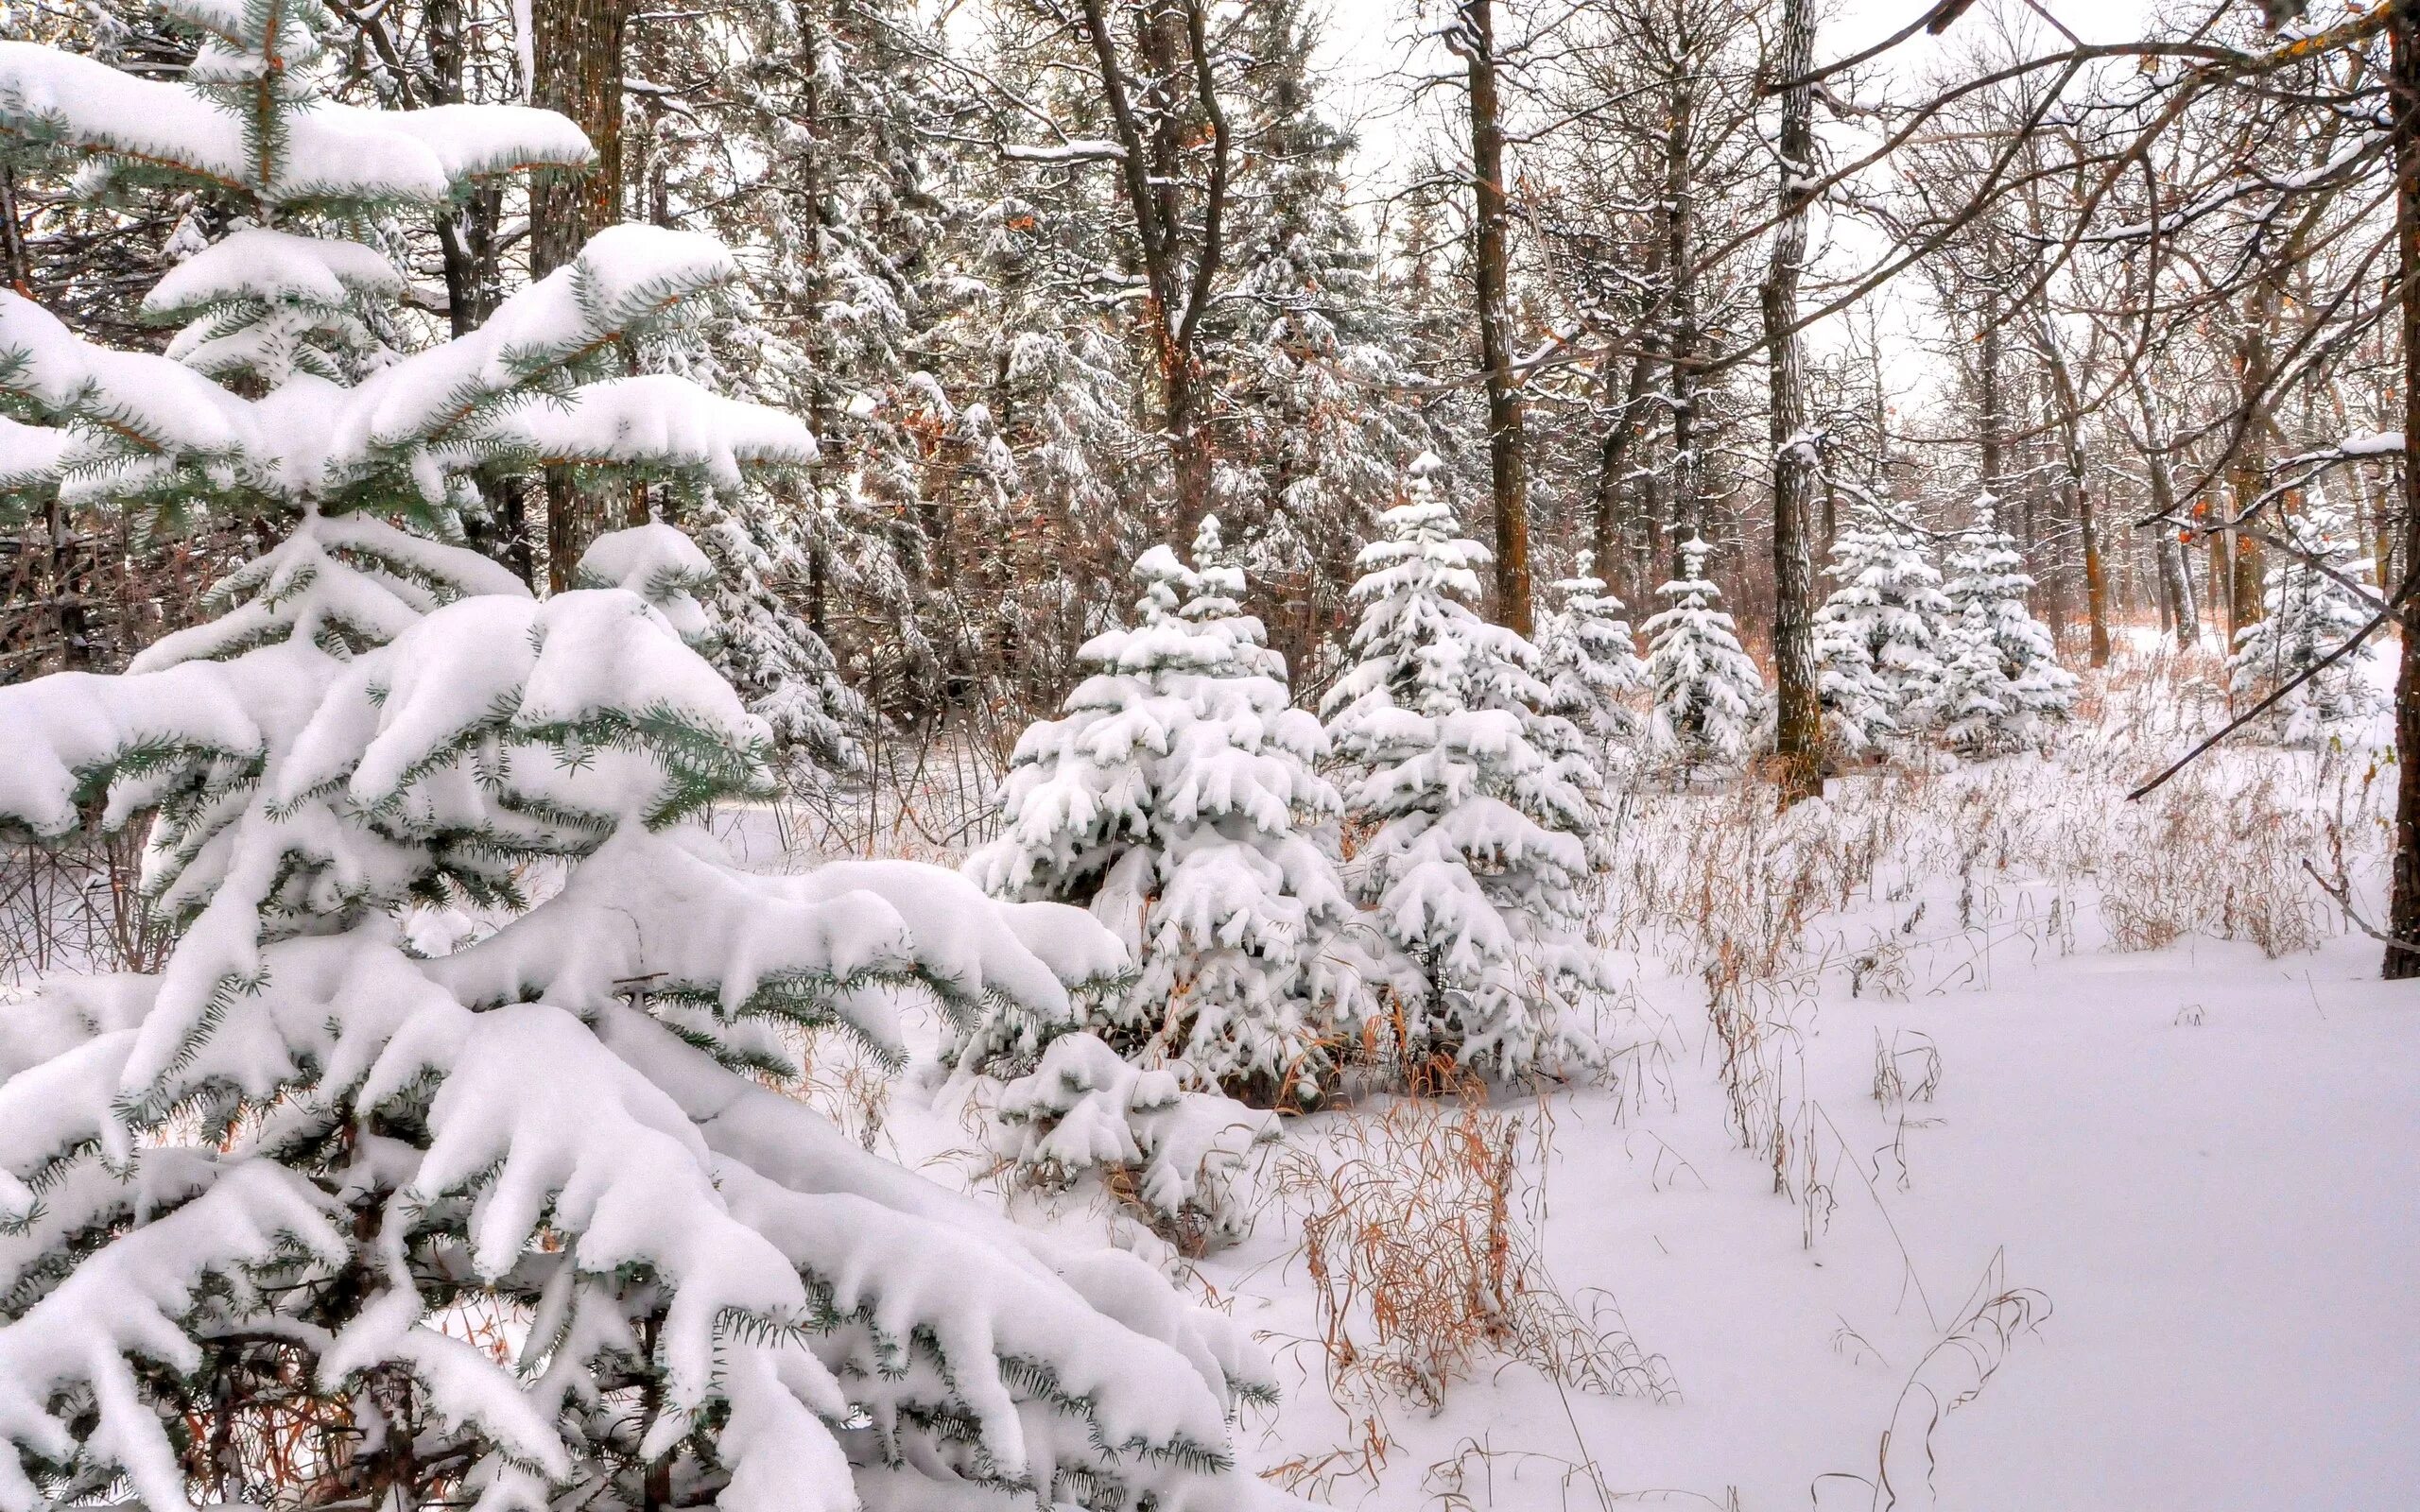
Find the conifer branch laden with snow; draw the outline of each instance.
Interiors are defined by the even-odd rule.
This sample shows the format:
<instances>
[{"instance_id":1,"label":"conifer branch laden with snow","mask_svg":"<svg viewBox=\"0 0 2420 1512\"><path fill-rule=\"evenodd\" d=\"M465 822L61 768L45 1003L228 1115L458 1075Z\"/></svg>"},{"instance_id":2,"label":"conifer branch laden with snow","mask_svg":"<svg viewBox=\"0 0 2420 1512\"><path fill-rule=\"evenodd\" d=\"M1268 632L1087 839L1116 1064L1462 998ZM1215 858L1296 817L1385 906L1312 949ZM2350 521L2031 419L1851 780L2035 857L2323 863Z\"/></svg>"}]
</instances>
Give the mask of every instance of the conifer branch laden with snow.
<instances>
[{"instance_id":1,"label":"conifer branch laden with snow","mask_svg":"<svg viewBox=\"0 0 2420 1512\"><path fill-rule=\"evenodd\" d=\"M1347 868L1369 929L1384 945L1409 1057L1438 1055L1506 1077L1589 1066L1601 1055L1589 1020L1606 983L1600 958L1582 937L1591 889L1590 842L1597 822L1586 793L1596 781L1569 721L1541 711L1549 696L1531 644L1473 610L1487 549L1461 535L1451 506L1438 490L1443 463L1426 453L1410 466L1403 501L1383 516L1384 537L1365 548L1353 595L1363 606L1351 644L1357 662L1329 693L1323 709L1337 763L1347 775L1347 820L1361 837Z\"/></svg>"},{"instance_id":2,"label":"conifer branch laden with snow","mask_svg":"<svg viewBox=\"0 0 2420 1512\"><path fill-rule=\"evenodd\" d=\"M99 507L273 513L285 539L218 587L216 619L157 643L123 677L65 673L1 689L0 833L44 839L147 820L145 896L182 933L159 973L53 977L0 1022L0 1506L18 1512L107 1496L159 1511L256 1499L283 1473L328 1503L472 1502L489 1509L717 1503L732 1512L1101 1500L1213 1508L1260 1505L1268 1493L1235 1469L1227 1416L1270 1388L1236 1330L1185 1305L1130 1257L1066 1251L868 1154L776 1085L797 1076L800 1035L846 1032L895 1063L902 993L964 1024L1009 1005L1036 1022L1072 1022L1075 992L1121 970L1118 942L1075 909L993 902L946 869L856 861L783 878L739 871L697 822L709 806L768 795L769 732L695 647L714 640L706 558L660 524L604 537L573 590L545 600L454 541L472 469L558 463L716 488L813 453L798 421L666 377L614 379L595 360L736 276L711 239L642 226L611 230L468 336L405 357L364 352L351 301L394 292L354 248L254 225L202 251L165 284L182 362L85 345L26 299L0 292L0 388L45 424L9 432L29 484ZM441 198L455 174L509 168L570 128L532 111L372 113L316 103L289 61L311 54L315 7L181 10L213 32L187 95L94 65L0 47L0 128L18 141L234 183L291 224L322 208ZM493 910L493 932L442 954L406 950L412 908L458 902ZM471 1341L463 1315L527 1323L517 1359ZM275 119L250 137L216 112L239 85Z\"/></svg>"},{"instance_id":3,"label":"conifer branch laden with snow","mask_svg":"<svg viewBox=\"0 0 2420 1512\"><path fill-rule=\"evenodd\" d=\"M1094 1034L1078 1031L1051 1040L1034 1072L1001 1088L994 1124L995 1146L1029 1181L1046 1188L1113 1187L1120 1202L1143 1214L1152 1234L1184 1258L1196 1258L1240 1236L1249 1215L1236 1205L1235 1186L1254 1148L1278 1140L1278 1118L1216 1092L1187 1090L1168 1068L1144 1068L1123 1058Z\"/></svg>"},{"instance_id":4,"label":"conifer branch laden with snow","mask_svg":"<svg viewBox=\"0 0 2420 1512\"><path fill-rule=\"evenodd\" d=\"M1080 655L1096 671L1068 696L1063 717L1033 726L1019 742L1000 799L1006 833L968 862L968 873L996 896L1080 903L1130 945L1140 971L1134 983L1104 1001L1088 1024L1123 1056L1177 1066L1199 1085L1220 1087L1262 1105L1317 1100L1328 1077L1325 1022L1357 983L1325 957L1352 912L1320 833L1340 807L1335 790L1311 769L1326 749L1317 720L1290 707L1283 659L1265 645L1260 622L1241 612L1242 573L1227 562L1216 516L1202 524L1189 568L1164 545L1145 553L1133 569L1142 589L1133 627L1098 635ZM1049 1028L1009 1017L953 1052L964 1070L1025 1069L1042 1050Z\"/></svg>"}]
</instances>

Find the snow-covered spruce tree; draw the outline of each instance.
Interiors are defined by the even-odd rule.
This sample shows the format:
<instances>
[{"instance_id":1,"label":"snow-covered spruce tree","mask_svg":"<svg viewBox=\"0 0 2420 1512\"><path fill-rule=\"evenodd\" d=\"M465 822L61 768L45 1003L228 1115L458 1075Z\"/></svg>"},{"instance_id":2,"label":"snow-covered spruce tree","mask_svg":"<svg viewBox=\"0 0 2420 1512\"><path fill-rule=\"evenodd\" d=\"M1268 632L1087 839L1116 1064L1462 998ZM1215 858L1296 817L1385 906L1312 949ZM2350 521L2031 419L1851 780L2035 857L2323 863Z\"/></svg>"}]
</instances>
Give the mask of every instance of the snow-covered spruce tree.
<instances>
[{"instance_id":1,"label":"snow-covered spruce tree","mask_svg":"<svg viewBox=\"0 0 2420 1512\"><path fill-rule=\"evenodd\" d=\"M1205 519L1189 569L1165 545L1147 551L1133 569L1143 589L1133 627L1098 635L1080 653L1094 672L1068 697L1063 718L1034 725L1019 742L1001 798L1005 833L968 862L968 874L995 896L1080 903L1132 947L1141 967L1138 980L1104 1003L1092 1026L1121 1054L1146 1063L1177 1062L1192 1079L1264 1105L1318 1096L1328 1070L1321 1043L1326 998L1340 988L1319 960L1323 943L1352 913L1330 859L1311 831L1338 813L1336 791L1310 769L1326 750L1317 720L1290 707L1283 660L1264 644L1260 622L1241 613L1242 573L1224 563L1216 516ZM1034 1024L1011 1013L959 1049L958 1063L969 1071L1028 1067L1042 1045Z\"/></svg>"},{"instance_id":2,"label":"snow-covered spruce tree","mask_svg":"<svg viewBox=\"0 0 2420 1512\"><path fill-rule=\"evenodd\" d=\"M108 1498L158 1511L229 1503L838 1508L1045 1501L1244 1506L1264 1493L1229 1468L1224 1408L1256 1383L1225 1323L1195 1314L1124 1258L1066 1255L870 1156L761 1078L784 1074L794 1035L827 1023L898 1053L891 993L917 988L960 1018L1001 999L1064 1019L1070 984L1116 969L1115 942L1071 910L994 904L945 870L861 862L778 879L735 871L690 821L707 803L765 793L767 731L658 609L620 587L532 600L518 579L442 538L471 469L564 462L700 485L811 455L802 425L668 379L584 381L586 360L736 271L711 240L643 227L609 232L466 338L384 365L349 387L303 356L272 387L280 332L320 332L355 264L342 246L254 226L181 268L186 286L224 289L209 342L249 340L241 394L172 359L87 346L26 300L0 291L0 394L50 445L48 487L149 512L285 511L286 539L219 589L220 617L155 644L125 677L62 674L1 690L0 833L37 840L149 816L146 892L182 932L161 973L54 978L0 1020L0 1506L28 1508ZM308 94L306 10L198 14L217 28L195 80L251 79L276 120L251 152L240 121L173 87L0 43L9 134L285 194L255 208L447 193L449 164L507 165L578 134L534 112L337 111ZM508 916L481 942L432 958L401 948L406 907L460 898ZM530 907L520 889L532 861L561 868L560 890ZM475 1338L518 1336L517 1359Z\"/></svg>"},{"instance_id":3,"label":"snow-covered spruce tree","mask_svg":"<svg viewBox=\"0 0 2420 1512\"><path fill-rule=\"evenodd\" d=\"M2048 724L2066 719L2079 684L2076 677L2058 664L2052 633L2027 609L2026 596L2033 582L2010 537L1996 526L1989 498L1981 504L1977 524L1962 534L1948 557L1948 578L1944 592L1953 610L1945 639L1938 704L1942 736L1952 748L1972 756L2002 752L2039 744Z\"/></svg>"},{"instance_id":4,"label":"snow-covered spruce tree","mask_svg":"<svg viewBox=\"0 0 2420 1512\"><path fill-rule=\"evenodd\" d=\"M1817 612L1814 627L1820 692L1829 732L1852 755L1873 749L1888 735L1915 733L1932 724L1943 668L1937 653L1951 609L1920 535L1876 506L1861 508L1835 543L1828 573L1839 585Z\"/></svg>"},{"instance_id":5,"label":"snow-covered spruce tree","mask_svg":"<svg viewBox=\"0 0 2420 1512\"><path fill-rule=\"evenodd\" d=\"M1633 700L1650 685L1646 663L1638 654L1623 604L1594 573L1593 553L1580 552L1573 576L1554 582L1555 605L1539 629L1537 644L1547 691L1547 707L1601 742L1635 738L1643 724Z\"/></svg>"},{"instance_id":6,"label":"snow-covered spruce tree","mask_svg":"<svg viewBox=\"0 0 2420 1512\"><path fill-rule=\"evenodd\" d=\"M2300 511L2283 518L2284 534L2300 556L2274 553L2264 584L2264 618L2238 630L2230 662L2230 691L2240 699L2257 699L2304 674L2357 634L2376 613L2376 601L2365 596L2371 563L2346 534L2342 513L2314 486ZM2345 724L2376 714L2382 705L2381 692L2369 679L2358 657L2348 657L2314 674L2286 694L2266 718L2278 741L2291 745L2319 745Z\"/></svg>"},{"instance_id":7,"label":"snow-covered spruce tree","mask_svg":"<svg viewBox=\"0 0 2420 1512\"><path fill-rule=\"evenodd\" d=\"M1684 575L1657 590L1668 606L1641 627L1651 644L1647 662L1653 700L1649 737L1650 747L1685 771L1712 765L1735 765L1745 760L1765 694L1760 674L1738 642L1731 615L1718 608L1720 590L1703 576L1712 546L1695 537L1682 546Z\"/></svg>"},{"instance_id":8,"label":"snow-covered spruce tree","mask_svg":"<svg viewBox=\"0 0 2420 1512\"><path fill-rule=\"evenodd\" d=\"M1436 483L1444 464L1426 453L1410 466L1404 501L1382 516L1386 536L1364 548L1353 594L1363 606L1351 644L1357 661L1324 700L1335 759L1348 774L1347 818L1363 835L1347 869L1370 926L1398 958L1395 986L1407 1057L1444 1054L1472 1068L1509 1077L1592 1060L1597 1053L1583 1020L1592 996L1606 986L1600 961L1582 937L1588 901L1591 773L1575 755L1579 733L1561 716L1540 712L1547 697L1532 645L1511 630L1487 623L1470 607L1488 551L1464 536Z\"/></svg>"},{"instance_id":9,"label":"snow-covered spruce tree","mask_svg":"<svg viewBox=\"0 0 2420 1512\"><path fill-rule=\"evenodd\" d=\"M1279 1138L1277 1115L1255 1110L1219 1093L1187 1090L1170 1068L1139 1066L1121 1057L1095 1034L1077 1031L1051 1040L1034 1072L1001 1088L993 1131L995 1147L1031 1184L1056 1190L1114 1186L1121 1202L1141 1211L1151 1231L1182 1256L1193 1259L1241 1235L1247 1216L1234 1202L1235 1182L1254 1148Z\"/></svg>"}]
</instances>

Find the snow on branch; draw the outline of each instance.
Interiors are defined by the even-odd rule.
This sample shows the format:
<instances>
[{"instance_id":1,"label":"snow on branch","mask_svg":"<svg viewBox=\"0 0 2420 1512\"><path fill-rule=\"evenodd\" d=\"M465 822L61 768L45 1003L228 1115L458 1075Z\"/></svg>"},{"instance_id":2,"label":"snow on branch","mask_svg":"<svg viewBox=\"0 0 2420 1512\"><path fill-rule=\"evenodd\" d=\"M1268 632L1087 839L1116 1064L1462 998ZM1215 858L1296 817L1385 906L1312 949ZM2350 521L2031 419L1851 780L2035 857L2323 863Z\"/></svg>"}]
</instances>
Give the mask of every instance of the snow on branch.
<instances>
[{"instance_id":1,"label":"snow on branch","mask_svg":"<svg viewBox=\"0 0 2420 1512\"><path fill-rule=\"evenodd\" d=\"M1098 139L1071 139L1062 143L1046 146L1004 144L999 146L1000 155L1009 162L1064 165L1095 162L1122 162L1126 155L1124 147L1116 142Z\"/></svg>"},{"instance_id":2,"label":"snow on branch","mask_svg":"<svg viewBox=\"0 0 2420 1512\"><path fill-rule=\"evenodd\" d=\"M240 773L256 772L266 751L265 735L247 709L274 688L277 668L201 662L147 676L112 677L63 673L8 689L0 696L0 717L11 732L9 759L0 763L0 834L52 839L73 833L81 820L81 806L99 799L123 775L139 778L175 770L197 785L225 784ZM108 818L122 823L140 803L113 796Z\"/></svg>"},{"instance_id":3,"label":"snow on branch","mask_svg":"<svg viewBox=\"0 0 2420 1512\"><path fill-rule=\"evenodd\" d=\"M2322 447L2282 459L2273 465L2270 474L2278 480L2233 516L2214 524L2191 526L2199 533L2242 528L2280 497L2306 487L2324 474L2339 467L2361 462L2400 460L2404 452L2404 437L2389 431L2349 435L2331 446Z\"/></svg>"},{"instance_id":4,"label":"snow on branch","mask_svg":"<svg viewBox=\"0 0 2420 1512\"><path fill-rule=\"evenodd\" d=\"M738 489L743 466L805 466L817 457L815 439L802 421L784 412L721 396L676 374L651 374L607 380L585 386L566 404L530 404L500 421L491 437L508 448L526 451L544 463L642 466L699 472L718 488Z\"/></svg>"},{"instance_id":5,"label":"snow on branch","mask_svg":"<svg viewBox=\"0 0 2420 1512\"><path fill-rule=\"evenodd\" d=\"M677 306L737 280L741 271L729 251L710 236L643 225L622 225L601 232L567 265L506 300L478 331L375 372L360 386L342 421L336 451L365 455L404 451L421 443L453 439L472 444L487 435L483 427L503 402L542 392L567 369L597 356L622 337L667 317Z\"/></svg>"},{"instance_id":6,"label":"snow on branch","mask_svg":"<svg viewBox=\"0 0 2420 1512\"><path fill-rule=\"evenodd\" d=\"M526 107L461 104L414 112L383 112L317 100L286 112L275 162L264 164L241 117L220 108L202 89L134 77L96 60L32 43L0 42L0 136L118 160L140 172L198 179L249 193L269 205L442 204L470 180L537 166L580 167L595 157L588 140L567 117Z\"/></svg>"},{"instance_id":7,"label":"snow on branch","mask_svg":"<svg viewBox=\"0 0 2420 1512\"><path fill-rule=\"evenodd\" d=\"M60 431L26 424L0 416L0 494L33 492L56 483L69 438Z\"/></svg>"},{"instance_id":8,"label":"snow on branch","mask_svg":"<svg viewBox=\"0 0 2420 1512\"><path fill-rule=\"evenodd\" d=\"M338 310L354 296L395 297L402 293L406 279L385 256L362 243L305 236L254 227L236 231L171 269L147 294L139 308L146 318L166 322L191 319L213 308L234 301L292 301Z\"/></svg>"},{"instance_id":9,"label":"snow on branch","mask_svg":"<svg viewBox=\"0 0 2420 1512\"><path fill-rule=\"evenodd\" d=\"M15 292L0 288L0 393L19 398L47 415L85 424L143 450L185 452L210 457L238 456L258 450L261 439L249 404L182 364L147 353L123 352L83 342L45 310ZM60 462L72 467L77 458L68 454Z\"/></svg>"},{"instance_id":10,"label":"snow on branch","mask_svg":"<svg viewBox=\"0 0 2420 1512\"><path fill-rule=\"evenodd\" d=\"M197 1314L254 1304L266 1284L337 1267L348 1252L324 1198L298 1175L263 1162L229 1173L204 1195L90 1257L54 1291L0 1331L0 1502L14 1508L41 1504L24 1463L26 1454L60 1464L76 1459L78 1441L122 1470L142 1503L164 1508L187 1505L184 1469L157 1415L139 1387L134 1359L186 1372L200 1366L200 1349L187 1334ZM70 1426L78 1397L93 1403L98 1422L87 1430Z\"/></svg>"}]
</instances>

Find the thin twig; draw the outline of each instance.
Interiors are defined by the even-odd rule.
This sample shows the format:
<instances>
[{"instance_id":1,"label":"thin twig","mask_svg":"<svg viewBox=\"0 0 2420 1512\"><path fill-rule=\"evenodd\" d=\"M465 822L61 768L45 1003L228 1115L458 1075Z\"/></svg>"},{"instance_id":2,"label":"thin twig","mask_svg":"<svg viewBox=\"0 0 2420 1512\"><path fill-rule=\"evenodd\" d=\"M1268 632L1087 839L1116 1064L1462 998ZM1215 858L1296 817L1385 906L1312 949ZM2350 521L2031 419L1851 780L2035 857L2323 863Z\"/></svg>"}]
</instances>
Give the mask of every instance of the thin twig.
<instances>
[{"instance_id":1,"label":"thin twig","mask_svg":"<svg viewBox=\"0 0 2420 1512\"><path fill-rule=\"evenodd\" d=\"M2395 936L2374 926L2354 907L2350 898L2349 882L2344 880L2332 884L2305 857L2300 860L2301 867L2331 900L2335 902L2345 918L2363 933L2377 941L2394 949L2420 953L2420 941Z\"/></svg>"}]
</instances>

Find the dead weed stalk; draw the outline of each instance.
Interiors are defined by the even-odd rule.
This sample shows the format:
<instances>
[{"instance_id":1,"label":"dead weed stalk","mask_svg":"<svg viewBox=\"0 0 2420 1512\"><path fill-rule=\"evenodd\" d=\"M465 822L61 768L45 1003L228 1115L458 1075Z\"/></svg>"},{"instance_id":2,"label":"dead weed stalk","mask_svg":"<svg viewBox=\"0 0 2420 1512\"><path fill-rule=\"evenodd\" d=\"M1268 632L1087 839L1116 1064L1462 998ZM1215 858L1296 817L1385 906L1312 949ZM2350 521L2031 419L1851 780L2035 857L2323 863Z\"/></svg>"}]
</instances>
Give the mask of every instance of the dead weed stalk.
<instances>
[{"instance_id":1,"label":"dead weed stalk","mask_svg":"<svg viewBox=\"0 0 2420 1512\"><path fill-rule=\"evenodd\" d=\"M1400 1402L1437 1411L1451 1385L1488 1365L1531 1366L1562 1386L1594 1394L1670 1400L1677 1392L1667 1362L1638 1348L1609 1294L1565 1297L1551 1282L1540 1254L1544 1188L1522 1178L1524 1145L1544 1137L1542 1125L1486 1105L1484 1085L1461 1076L1441 1096L1391 1098L1378 1110L1334 1120L1324 1142L1291 1144L1272 1164L1271 1190L1301 1216L1301 1250L1315 1295L1318 1336L1295 1343L1317 1350L1331 1399L1354 1424L1354 1442L1322 1454L1302 1456L1270 1472L1288 1487L1325 1489L1343 1478L1374 1484L1393 1445L1389 1415Z\"/></svg>"}]
</instances>

